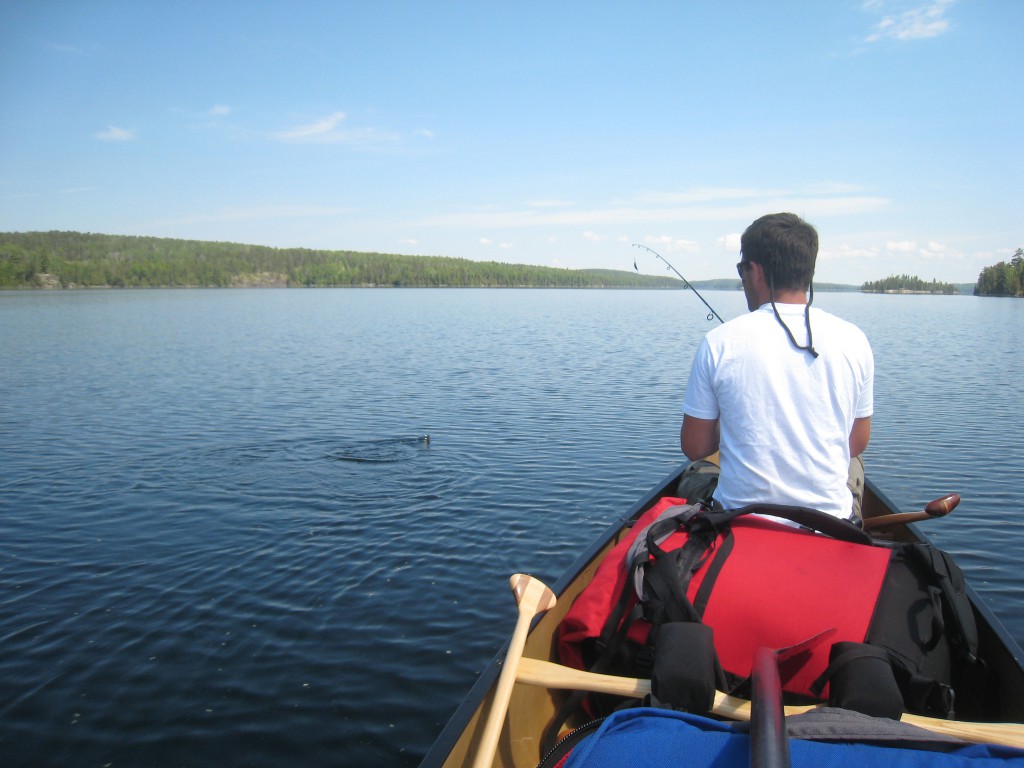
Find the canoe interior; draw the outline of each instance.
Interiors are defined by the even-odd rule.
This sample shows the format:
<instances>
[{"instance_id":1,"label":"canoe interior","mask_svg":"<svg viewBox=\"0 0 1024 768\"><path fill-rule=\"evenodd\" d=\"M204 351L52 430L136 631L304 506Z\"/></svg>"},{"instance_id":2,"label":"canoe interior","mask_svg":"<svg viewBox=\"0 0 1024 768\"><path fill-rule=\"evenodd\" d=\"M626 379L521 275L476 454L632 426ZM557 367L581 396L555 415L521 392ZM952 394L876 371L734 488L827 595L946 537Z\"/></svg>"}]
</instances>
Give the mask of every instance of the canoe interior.
<instances>
[{"instance_id":1,"label":"canoe interior","mask_svg":"<svg viewBox=\"0 0 1024 768\"><path fill-rule=\"evenodd\" d=\"M1024 722L1024 660L1020 649L971 589L970 596L979 628L979 655L990 665L992 683L977 698L977 703L959 701L958 716L961 720L982 721ZM623 518L612 524L552 588L558 598L556 606L537 620L528 638L523 656L557 661L555 646L557 627L574 600L592 578L604 554L618 542L628 529L628 522L637 518L661 497L672 494L684 464L636 504ZM535 766L541 761L541 737L567 693L536 686L516 684L493 765L502 768ZM472 762L505 652L503 648L482 675L423 761L422 766L464 766ZM891 514L896 508L869 480L866 486L863 511L865 517ZM894 541L914 541L922 538L913 525L890 528L881 536Z\"/></svg>"}]
</instances>

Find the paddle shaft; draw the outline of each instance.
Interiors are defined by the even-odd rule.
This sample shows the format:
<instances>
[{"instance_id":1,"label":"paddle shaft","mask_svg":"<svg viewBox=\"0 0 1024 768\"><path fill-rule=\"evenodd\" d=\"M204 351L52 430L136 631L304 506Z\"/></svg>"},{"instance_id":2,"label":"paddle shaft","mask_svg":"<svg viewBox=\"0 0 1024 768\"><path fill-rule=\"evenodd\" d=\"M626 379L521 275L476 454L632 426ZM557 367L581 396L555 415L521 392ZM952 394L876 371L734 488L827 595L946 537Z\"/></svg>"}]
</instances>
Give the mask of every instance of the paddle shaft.
<instances>
[{"instance_id":1,"label":"paddle shaft","mask_svg":"<svg viewBox=\"0 0 1024 768\"><path fill-rule=\"evenodd\" d=\"M501 731L532 619L538 614L551 608L557 602L554 594L540 581L524 574L515 574L510 579L510 585L517 598L519 614L493 698L488 716L473 763L473 768L489 768L493 761Z\"/></svg>"},{"instance_id":2,"label":"paddle shaft","mask_svg":"<svg viewBox=\"0 0 1024 768\"><path fill-rule=\"evenodd\" d=\"M960 496L954 493L934 500L926 505L925 509L920 511L897 513L864 519L863 523L866 530L872 530L896 525L913 523L947 515L960 503Z\"/></svg>"},{"instance_id":3,"label":"paddle shaft","mask_svg":"<svg viewBox=\"0 0 1024 768\"><path fill-rule=\"evenodd\" d=\"M897 513L871 518L866 518L863 522L865 530L875 530L892 526L909 524L931 519L936 516L923 511L918 511L914 512L907 512Z\"/></svg>"},{"instance_id":4,"label":"paddle shaft","mask_svg":"<svg viewBox=\"0 0 1024 768\"><path fill-rule=\"evenodd\" d=\"M520 661L517 677L519 682L542 687L596 692L640 699L651 691L650 681L591 673L536 659L524 658ZM1024 724L1012 723L978 723L934 718L904 713L902 721L930 731L955 737L969 742L998 744L1024 749ZM717 692L712 711L717 716L737 720L751 720L751 705L749 701ZM810 706L785 706L784 711L786 716L801 714L817 707Z\"/></svg>"}]
</instances>

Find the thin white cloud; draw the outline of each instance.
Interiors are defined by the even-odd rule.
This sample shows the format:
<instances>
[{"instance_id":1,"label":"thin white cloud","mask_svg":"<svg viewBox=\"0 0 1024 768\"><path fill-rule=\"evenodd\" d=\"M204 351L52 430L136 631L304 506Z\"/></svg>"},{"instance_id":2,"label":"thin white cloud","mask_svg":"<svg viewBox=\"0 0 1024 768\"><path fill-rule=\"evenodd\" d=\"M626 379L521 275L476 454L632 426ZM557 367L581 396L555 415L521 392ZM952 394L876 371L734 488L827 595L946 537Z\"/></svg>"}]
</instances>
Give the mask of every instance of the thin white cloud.
<instances>
[{"instance_id":1,"label":"thin white cloud","mask_svg":"<svg viewBox=\"0 0 1024 768\"><path fill-rule=\"evenodd\" d=\"M910 253L918 250L916 242L910 241L887 241L886 246L886 250L891 253Z\"/></svg>"},{"instance_id":2,"label":"thin white cloud","mask_svg":"<svg viewBox=\"0 0 1024 768\"><path fill-rule=\"evenodd\" d=\"M638 203L672 206L719 201L740 200L758 196L785 194L785 190L761 190L753 188L722 188L702 187L689 190L668 192L658 191L649 191L637 195L634 199Z\"/></svg>"},{"instance_id":3,"label":"thin white cloud","mask_svg":"<svg viewBox=\"0 0 1024 768\"><path fill-rule=\"evenodd\" d=\"M52 42L47 44L47 47L54 52L77 55L85 55L86 51L80 47L69 44Z\"/></svg>"},{"instance_id":4,"label":"thin white cloud","mask_svg":"<svg viewBox=\"0 0 1024 768\"><path fill-rule=\"evenodd\" d=\"M203 213L155 223L155 226L165 227L185 224L276 219L286 219L339 216L351 213L350 209L340 207L284 205L271 205L242 208L228 208L217 212Z\"/></svg>"},{"instance_id":5,"label":"thin white cloud","mask_svg":"<svg viewBox=\"0 0 1024 768\"><path fill-rule=\"evenodd\" d=\"M959 260L963 258L963 254L950 248L944 244L934 241L930 241L925 245L918 249L918 255L924 258L938 261Z\"/></svg>"},{"instance_id":6,"label":"thin white cloud","mask_svg":"<svg viewBox=\"0 0 1024 768\"><path fill-rule=\"evenodd\" d=\"M340 124L347 119L346 113L339 111L312 123L296 127L278 134L278 138L284 141L334 141L339 134L337 129Z\"/></svg>"},{"instance_id":7,"label":"thin white cloud","mask_svg":"<svg viewBox=\"0 0 1024 768\"><path fill-rule=\"evenodd\" d=\"M554 199L538 199L536 200L531 200L526 202L526 205L531 208L564 208L573 204L569 201Z\"/></svg>"},{"instance_id":8,"label":"thin white cloud","mask_svg":"<svg viewBox=\"0 0 1024 768\"><path fill-rule=\"evenodd\" d=\"M133 140L136 137L133 131L114 126L108 126L106 130L95 133L94 138L103 141L121 142Z\"/></svg>"},{"instance_id":9,"label":"thin white cloud","mask_svg":"<svg viewBox=\"0 0 1024 768\"><path fill-rule=\"evenodd\" d=\"M716 242L724 249L735 252L739 252L741 245L741 233L731 233L718 238L717 238Z\"/></svg>"},{"instance_id":10,"label":"thin white cloud","mask_svg":"<svg viewBox=\"0 0 1024 768\"><path fill-rule=\"evenodd\" d=\"M931 38L941 35L949 30L950 24L945 11L955 0L936 0L935 2L919 5L897 13L885 15L874 27L872 32L866 37L866 42L876 42L883 39L893 39L902 41ZM883 8L883 3L871 2L864 5L866 10L875 11Z\"/></svg>"},{"instance_id":11,"label":"thin white cloud","mask_svg":"<svg viewBox=\"0 0 1024 768\"><path fill-rule=\"evenodd\" d=\"M287 143L332 144L342 144L359 149L370 149L384 147L396 144L400 138L397 134L370 127L358 127L343 129L342 125L348 120L345 112L337 111L321 119L280 132L274 136L278 140Z\"/></svg>"},{"instance_id":12,"label":"thin white cloud","mask_svg":"<svg viewBox=\"0 0 1024 768\"><path fill-rule=\"evenodd\" d=\"M827 261L850 262L864 260L874 260L882 256L881 251L877 248L857 248L845 244L835 247L823 247L819 250L818 261Z\"/></svg>"},{"instance_id":13,"label":"thin white cloud","mask_svg":"<svg viewBox=\"0 0 1024 768\"><path fill-rule=\"evenodd\" d=\"M418 246L420 242L414 238L407 238L405 239L401 239L398 241L400 245Z\"/></svg>"},{"instance_id":14,"label":"thin white cloud","mask_svg":"<svg viewBox=\"0 0 1024 768\"><path fill-rule=\"evenodd\" d=\"M208 112L209 115L214 116L225 116L231 113L231 107L224 105L214 105Z\"/></svg>"},{"instance_id":15,"label":"thin white cloud","mask_svg":"<svg viewBox=\"0 0 1024 768\"><path fill-rule=\"evenodd\" d=\"M683 252L696 253L700 251L700 246L698 242L674 238L667 236L646 236L643 241L649 245L657 245L662 250L666 252Z\"/></svg>"},{"instance_id":16,"label":"thin white cloud","mask_svg":"<svg viewBox=\"0 0 1024 768\"><path fill-rule=\"evenodd\" d=\"M418 223L430 226L446 226L484 229L565 226L578 226L592 232L610 225L624 225L639 226L653 223L670 224L689 222L752 220L768 211L792 211L812 221L831 216L864 214L885 208L890 203L887 198L872 195L838 192L819 192L815 189L799 190L744 190L741 195L738 190L705 190L682 193L645 193L633 199L589 208L570 207L554 210L526 206L498 211L492 208L452 212L428 217Z\"/></svg>"}]
</instances>

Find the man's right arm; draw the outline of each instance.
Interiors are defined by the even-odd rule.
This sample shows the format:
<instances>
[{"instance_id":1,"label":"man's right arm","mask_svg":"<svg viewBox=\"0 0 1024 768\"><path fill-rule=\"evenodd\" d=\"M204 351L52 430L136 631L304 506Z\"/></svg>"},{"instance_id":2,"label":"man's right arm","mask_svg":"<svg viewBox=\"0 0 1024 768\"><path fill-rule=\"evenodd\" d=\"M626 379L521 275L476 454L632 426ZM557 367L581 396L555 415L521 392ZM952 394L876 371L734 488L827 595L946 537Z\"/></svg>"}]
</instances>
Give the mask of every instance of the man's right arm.
<instances>
[{"instance_id":1,"label":"man's right arm","mask_svg":"<svg viewBox=\"0 0 1024 768\"><path fill-rule=\"evenodd\" d=\"M866 449L870 438L870 434L871 416L855 419L853 425L849 439L849 443L851 458L858 456Z\"/></svg>"},{"instance_id":2,"label":"man's right arm","mask_svg":"<svg viewBox=\"0 0 1024 768\"><path fill-rule=\"evenodd\" d=\"M701 419L685 414L680 433L680 443L683 453L692 461L703 459L719 450L719 419Z\"/></svg>"}]
</instances>

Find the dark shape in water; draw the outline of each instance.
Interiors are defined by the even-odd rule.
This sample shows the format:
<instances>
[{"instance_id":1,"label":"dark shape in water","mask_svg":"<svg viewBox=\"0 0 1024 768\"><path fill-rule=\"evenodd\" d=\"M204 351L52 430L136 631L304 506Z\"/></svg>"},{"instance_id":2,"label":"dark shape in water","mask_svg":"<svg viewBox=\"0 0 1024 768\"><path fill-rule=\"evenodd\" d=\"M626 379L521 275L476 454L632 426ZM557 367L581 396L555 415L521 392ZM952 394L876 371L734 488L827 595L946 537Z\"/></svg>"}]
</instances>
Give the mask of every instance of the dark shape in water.
<instances>
[{"instance_id":1,"label":"dark shape in water","mask_svg":"<svg viewBox=\"0 0 1024 768\"><path fill-rule=\"evenodd\" d=\"M429 447L431 437L427 434L411 438L387 438L375 440L358 441L341 447L330 453L327 457L333 460L360 463L392 463L404 461L414 458L418 450Z\"/></svg>"}]
</instances>

